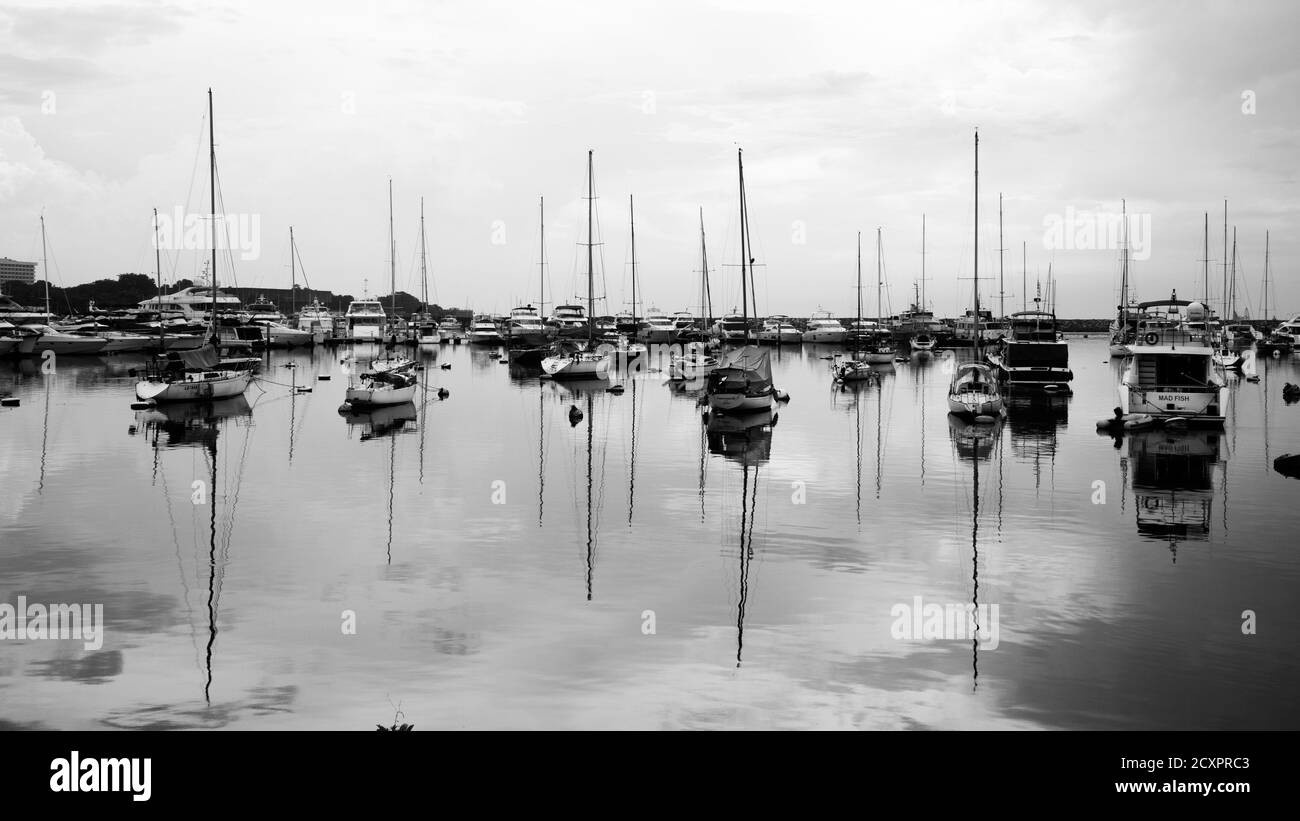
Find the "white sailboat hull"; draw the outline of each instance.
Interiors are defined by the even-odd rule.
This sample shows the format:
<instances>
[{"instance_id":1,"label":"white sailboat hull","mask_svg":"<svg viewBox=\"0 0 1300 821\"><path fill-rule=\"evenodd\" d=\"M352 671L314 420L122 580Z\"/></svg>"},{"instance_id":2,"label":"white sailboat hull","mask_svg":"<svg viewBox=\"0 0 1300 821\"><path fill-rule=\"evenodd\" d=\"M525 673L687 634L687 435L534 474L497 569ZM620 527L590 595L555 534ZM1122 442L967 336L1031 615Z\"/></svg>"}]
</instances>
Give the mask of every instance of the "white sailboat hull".
<instances>
[{"instance_id":1,"label":"white sailboat hull","mask_svg":"<svg viewBox=\"0 0 1300 821\"><path fill-rule=\"evenodd\" d=\"M609 360L607 356L599 354L582 353L574 356L556 356L543 359L541 365L543 372L554 378L589 379L606 378L609 368Z\"/></svg>"},{"instance_id":2,"label":"white sailboat hull","mask_svg":"<svg viewBox=\"0 0 1300 821\"><path fill-rule=\"evenodd\" d=\"M1002 413L1004 406L1003 397L974 391L949 394L948 400L949 412L961 416L997 416Z\"/></svg>"},{"instance_id":3,"label":"white sailboat hull","mask_svg":"<svg viewBox=\"0 0 1300 821\"><path fill-rule=\"evenodd\" d=\"M210 371L198 373L186 373L183 379L170 382L143 380L136 384L136 395L140 400L160 402L206 401L235 397L244 394L253 376L250 371Z\"/></svg>"},{"instance_id":4,"label":"white sailboat hull","mask_svg":"<svg viewBox=\"0 0 1300 821\"><path fill-rule=\"evenodd\" d=\"M365 407L399 405L410 402L414 399L418 385L413 384L405 387L389 387L375 388L353 387L347 389L345 399L352 407Z\"/></svg>"}]
</instances>

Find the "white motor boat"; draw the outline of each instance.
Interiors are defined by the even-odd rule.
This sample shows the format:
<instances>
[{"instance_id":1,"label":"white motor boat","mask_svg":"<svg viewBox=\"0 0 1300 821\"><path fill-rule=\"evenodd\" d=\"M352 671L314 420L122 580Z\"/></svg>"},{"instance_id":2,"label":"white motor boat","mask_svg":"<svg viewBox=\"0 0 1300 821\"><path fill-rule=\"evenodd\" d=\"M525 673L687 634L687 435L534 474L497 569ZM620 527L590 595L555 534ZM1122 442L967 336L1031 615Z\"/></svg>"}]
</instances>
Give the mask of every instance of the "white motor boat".
<instances>
[{"instance_id":1,"label":"white motor boat","mask_svg":"<svg viewBox=\"0 0 1300 821\"><path fill-rule=\"evenodd\" d=\"M306 331L314 335L318 333L325 337L333 336L335 321L334 316L317 300L315 300L300 311L297 317L296 326L298 330Z\"/></svg>"},{"instance_id":2,"label":"white motor boat","mask_svg":"<svg viewBox=\"0 0 1300 821\"><path fill-rule=\"evenodd\" d=\"M18 345L18 353L24 356L42 356L47 350L53 352L56 356L79 355L92 355L100 353L108 345L108 340L99 336L86 336L62 332L48 325L26 325L20 330L24 333Z\"/></svg>"},{"instance_id":3,"label":"white motor boat","mask_svg":"<svg viewBox=\"0 0 1300 821\"><path fill-rule=\"evenodd\" d=\"M760 343L777 344L799 344L802 340L802 333L792 325L788 316L782 315L775 315L766 319L757 335L757 339Z\"/></svg>"},{"instance_id":4,"label":"white motor boat","mask_svg":"<svg viewBox=\"0 0 1300 821\"><path fill-rule=\"evenodd\" d=\"M740 341L745 339L748 327L748 320L741 315L733 312L717 321L714 326L719 337L724 341Z\"/></svg>"},{"instance_id":5,"label":"white motor boat","mask_svg":"<svg viewBox=\"0 0 1300 821\"><path fill-rule=\"evenodd\" d=\"M654 344L664 344L673 342L676 337L678 326L674 318L652 307L648 312L644 320L644 324L640 331L641 338L646 342Z\"/></svg>"},{"instance_id":6,"label":"white motor boat","mask_svg":"<svg viewBox=\"0 0 1300 821\"><path fill-rule=\"evenodd\" d=\"M474 319L468 334L470 344L491 345L498 345L502 343L502 338L496 323L491 316L481 315Z\"/></svg>"},{"instance_id":7,"label":"white motor boat","mask_svg":"<svg viewBox=\"0 0 1300 821\"><path fill-rule=\"evenodd\" d=\"M936 345L936 338L926 333L922 333L914 336L909 339L909 343L910 347L913 352L932 352Z\"/></svg>"},{"instance_id":8,"label":"white motor boat","mask_svg":"<svg viewBox=\"0 0 1300 821\"><path fill-rule=\"evenodd\" d=\"M839 320L835 319L829 311L819 309L810 317L807 329L802 335L802 341L807 343L842 344L846 338L847 330Z\"/></svg>"},{"instance_id":9,"label":"white motor boat","mask_svg":"<svg viewBox=\"0 0 1300 821\"><path fill-rule=\"evenodd\" d=\"M360 340L378 340L382 337L386 314L380 302L373 299L364 298L351 301L344 317L345 326L349 337Z\"/></svg>"},{"instance_id":10,"label":"white motor boat","mask_svg":"<svg viewBox=\"0 0 1300 821\"><path fill-rule=\"evenodd\" d=\"M254 320L251 324L261 328L264 342L273 348L291 348L313 345L313 332L309 330L300 330L275 321L265 320Z\"/></svg>"},{"instance_id":11,"label":"white motor boat","mask_svg":"<svg viewBox=\"0 0 1300 821\"><path fill-rule=\"evenodd\" d=\"M1225 420L1229 393L1216 365L1216 355L1204 333L1190 331L1185 323L1178 321L1179 309L1184 309L1187 320L1193 323L1200 322L1208 312L1203 304L1172 299L1139 303L1138 309L1148 313L1139 323L1139 332L1119 385L1119 407L1123 414L1144 414L1160 419L1179 417L1191 424L1222 425Z\"/></svg>"}]
</instances>

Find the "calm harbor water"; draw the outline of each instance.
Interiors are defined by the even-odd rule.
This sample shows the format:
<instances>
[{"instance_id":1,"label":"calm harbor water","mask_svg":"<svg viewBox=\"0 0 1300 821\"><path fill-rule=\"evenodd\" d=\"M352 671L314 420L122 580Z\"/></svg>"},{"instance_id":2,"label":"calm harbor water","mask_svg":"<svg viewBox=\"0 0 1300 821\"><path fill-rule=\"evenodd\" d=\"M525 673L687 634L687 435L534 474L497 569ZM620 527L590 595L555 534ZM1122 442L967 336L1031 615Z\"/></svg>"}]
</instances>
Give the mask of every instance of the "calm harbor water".
<instances>
[{"instance_id":1,"label":"calm harbor water","mask_svg":"<svg viewBox=\"0 0 1300 821\"><path fill-rule=\"evenodd\" d=\"M1222 433L1138 434L1117 442L1094 428L1113 408L1118 371L1100 338L1071 340L1074 396L1014 405L1005 422L980 432L948 419L943 355L899 365L876 386L835 390L823 347L773 349L775 383L792 395L771 426L703 425L695 397L653 377L629 381L623 394L514 376L483 349L445 346L426 358L425 395L412 411L349 419L337 413L347 382L338 351L275 353L248 397L205 410L131 411L134 357L63 359L51 375L35 363L4 363L0 387L22 401L0 413L0 602L103 603L106 626L102 647L89 651L77 640L0 641L0 727L116 728L363 729L404 720L419 729L457 728L1300 728L1294 637L1300 632L1300 483L1273 472L1273 457L1300 450L1300 406L1282 402L1283 383L1300 381L1296 360L1261 360L1259 384L1234 378L1230 421ZM898 637L900 607L976 603L985 617L982 639ZM1255 611L1254 634L1242 633L1245 610Z\"/></svg>"}]
</instances>

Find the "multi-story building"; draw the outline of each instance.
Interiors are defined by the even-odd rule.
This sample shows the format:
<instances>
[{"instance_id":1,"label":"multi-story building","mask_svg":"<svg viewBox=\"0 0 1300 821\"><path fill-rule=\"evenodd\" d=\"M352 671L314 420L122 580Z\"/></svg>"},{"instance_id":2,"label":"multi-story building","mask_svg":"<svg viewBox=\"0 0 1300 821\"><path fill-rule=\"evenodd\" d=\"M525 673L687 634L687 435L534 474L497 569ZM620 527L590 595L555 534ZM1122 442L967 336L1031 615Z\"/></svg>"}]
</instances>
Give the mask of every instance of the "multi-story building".
<instances>
[{"instance_id":1,"label":"multi-story building","mask_svg":"<svg viewBox=\"0 0 1300 821\"><path fill-rule=\"evenodd\" d=\"M0 283L9 282L34 283L36 263L19 261L5 257L0 259Z\"/></svg>"}]
</instances>

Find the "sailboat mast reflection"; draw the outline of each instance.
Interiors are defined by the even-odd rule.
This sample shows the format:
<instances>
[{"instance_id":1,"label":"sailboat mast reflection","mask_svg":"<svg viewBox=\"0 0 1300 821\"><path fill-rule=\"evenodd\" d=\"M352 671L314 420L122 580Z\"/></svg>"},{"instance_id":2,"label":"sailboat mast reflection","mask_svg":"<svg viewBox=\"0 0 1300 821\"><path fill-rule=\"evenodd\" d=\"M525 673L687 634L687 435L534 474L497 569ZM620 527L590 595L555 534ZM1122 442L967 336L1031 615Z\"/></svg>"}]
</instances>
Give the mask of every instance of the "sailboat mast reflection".
<instances>
[{"instance_id":1,"label":"sailboat mast reflection","mask_svg":"<svg viewBox=\"0 0 1300 821\"><path fill-rule=\"evenodd\" d=\"M949 413L949 431L955 446L959 464L968 458L972 464L972 491L971 524L972 571L972 689L977 689L979 672L978 659L982 626L979 622L979 535L981 462L988 460L1001 441L1003 417L994 417L993 423L981 423L971 422Z\"/></svg>"},{"instance_id":2,"label":"sailboat mast reflection","mask_svg":"<svg viewBox=\"0 0 1300 821\"><path fill-rule=\"evenodd\" d=\"M218 621L220 598L233 530L239 492L250 436L245 435L232 492L224 496L218 493L218 441L223 423L230 419L251 418L251 408L244 395L208 403L176 403L157 406L137 413L132 432L144 432L155 451L156 471L162 474L166 492L165 476L159 463L159 450L198 446L203 450L207 462L204 480L207 486L204 495L207 508L207 559L208 569L207 590L208 634L204 652L204 700L210 705L214 671L214 655L219 632ZM225 499L227 519L222 536L218 539L218 506ZM171 528L175 537L176 531L174 520ZM177 557L179 562L179 539L177 539Z\"/></svg>"},{"instance_id":3,"label":"sailboat mast reflection","mask_svg":"<svg viewBox=\"0 0 1300 821\"><path fill-rule=\"evenodd\" d=\"M736 667L742 664L744 623L749 594L750 567L754 554L754 532L757 510L759 466L770 458L772 433L779 415L770 409L738 414L704 413L703 419L711 453L739 463L742 473L738 568L738 590L736 615L737 637Z\"/></svg>"}]
</instances>

